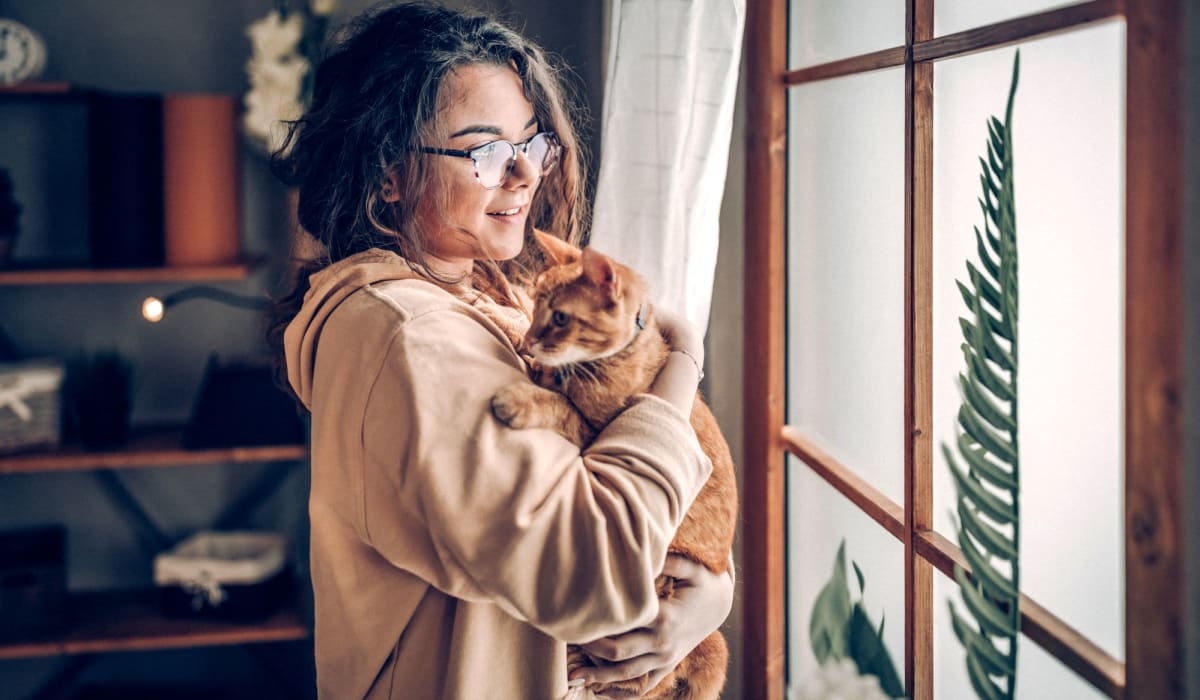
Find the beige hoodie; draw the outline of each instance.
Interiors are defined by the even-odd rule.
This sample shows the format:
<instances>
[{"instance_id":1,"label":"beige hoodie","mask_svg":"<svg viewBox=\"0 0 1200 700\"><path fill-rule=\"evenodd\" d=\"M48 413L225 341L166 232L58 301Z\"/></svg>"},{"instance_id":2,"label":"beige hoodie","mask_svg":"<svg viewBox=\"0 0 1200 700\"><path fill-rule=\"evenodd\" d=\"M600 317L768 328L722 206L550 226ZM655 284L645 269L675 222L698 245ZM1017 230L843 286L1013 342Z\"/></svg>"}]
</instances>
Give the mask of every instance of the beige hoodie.
<instances>
[{"instance_id":1,"label":"beige hoodie","mask_svg":"<svg viewBox=\"0 0 1200 700\"><path fill-rule=\"evenodd\" d=\"M337 263L312 276L312 288L285 338L290 382L312 414L311 565L315 604L315 645L319 692L322 698L560 698L566 695L565 643L589 641L650 623L658 612L653 579L662 567L670 539L711 469L684 414L655 396L639 396L584 452L548 429L512 430L495 421L489 401L498 388L525 379L525 368L509 338L521 336L525 315L502 307L463 286L451 292L424 280L395 254L373 249Z\"/></svg>"}]
</instances>

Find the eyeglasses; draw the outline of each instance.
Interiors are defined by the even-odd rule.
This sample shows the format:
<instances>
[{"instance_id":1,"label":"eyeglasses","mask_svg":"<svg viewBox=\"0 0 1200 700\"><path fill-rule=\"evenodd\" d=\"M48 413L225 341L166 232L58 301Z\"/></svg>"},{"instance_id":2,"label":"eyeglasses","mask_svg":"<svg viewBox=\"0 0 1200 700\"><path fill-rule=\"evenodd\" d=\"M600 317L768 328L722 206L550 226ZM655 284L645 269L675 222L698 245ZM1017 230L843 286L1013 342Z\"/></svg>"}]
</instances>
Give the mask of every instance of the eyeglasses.
<instances>
[{"instance_id":1,"label":"eyeglasses","mask_svg":"<svg viewBox=\"0 0 1200 700\"><path fill-rule=\"evenodd\" d=\"M561 145L553 132L540 132L524 142L516 144L506 140L496 140L470 150L462 150L428 147L418 149L423 153L469 158L473 161L476 178L482 186L489 190L498 188L505 182L515 162L518 150L524 154L529 161L540 168L540 176L549 172L558 161L561 149Z\"/></svg>"}]
</instances>

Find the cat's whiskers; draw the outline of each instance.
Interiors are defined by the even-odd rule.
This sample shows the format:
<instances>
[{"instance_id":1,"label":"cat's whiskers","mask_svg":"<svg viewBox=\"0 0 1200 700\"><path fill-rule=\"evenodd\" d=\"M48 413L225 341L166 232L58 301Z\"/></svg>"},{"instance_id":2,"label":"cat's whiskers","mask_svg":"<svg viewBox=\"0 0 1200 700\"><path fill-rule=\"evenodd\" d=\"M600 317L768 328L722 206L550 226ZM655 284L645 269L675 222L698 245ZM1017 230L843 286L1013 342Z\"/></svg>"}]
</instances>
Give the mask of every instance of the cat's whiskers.
<instances>
[{"instance_id":1,"label":"cat's whiskers","mask_svg":"<svg viewBox=\"0 0 1200 700\"><path fill-rule=\"evenodd\" d=\"M573 374L581 374L585 376L590 383L599 383L600 380L594 369L587 365L582 363L573 365Z\"/></svg>"}]
</instances>

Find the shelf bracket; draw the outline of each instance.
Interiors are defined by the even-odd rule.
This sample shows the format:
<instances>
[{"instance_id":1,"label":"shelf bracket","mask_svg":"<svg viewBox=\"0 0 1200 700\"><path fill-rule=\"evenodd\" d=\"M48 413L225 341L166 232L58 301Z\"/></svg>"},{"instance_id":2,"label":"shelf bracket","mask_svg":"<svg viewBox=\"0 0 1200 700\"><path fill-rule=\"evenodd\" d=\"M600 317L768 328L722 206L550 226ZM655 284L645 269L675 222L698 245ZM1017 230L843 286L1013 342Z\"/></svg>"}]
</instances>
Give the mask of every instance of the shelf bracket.
<instances>
[{"instance_id":1,"label":"shelf bracket","mask_svg":"<svg viewBox=\"0 0 1200 700\"><path fill-rule=\"evenodd\" d=\"M173 538L166 535L157 525L114 470L104 469L93 472L103 489L138 534L144 550L152 557L169 548L174 542Z\"/></svg>"},{"instance_id":2,"label":"shelf bracket","mask_svg":"<svg viewBox=\"0 0 1200 700\"><path fill-rule=\"evenodd\" d=\"M217 530L231 529L246 521L251 513L277 491L281 486L293 474L295 462L278 464L264 468L249 486L245 487L237 499L227 506L214 522L213 528Z\"/></svg>"},{"instance_id":3,"label":"shelf bracket","mask_svg":"<svg viewBox=\"0 0 1200 700\"><path fill-rule=\"evenodd\" d=\"M30 696L35 700L56 700L67 696L66 691L74 685L95 659L95 655L76 655L68 658L42 686Z\"/></svg>"}]
</instances>

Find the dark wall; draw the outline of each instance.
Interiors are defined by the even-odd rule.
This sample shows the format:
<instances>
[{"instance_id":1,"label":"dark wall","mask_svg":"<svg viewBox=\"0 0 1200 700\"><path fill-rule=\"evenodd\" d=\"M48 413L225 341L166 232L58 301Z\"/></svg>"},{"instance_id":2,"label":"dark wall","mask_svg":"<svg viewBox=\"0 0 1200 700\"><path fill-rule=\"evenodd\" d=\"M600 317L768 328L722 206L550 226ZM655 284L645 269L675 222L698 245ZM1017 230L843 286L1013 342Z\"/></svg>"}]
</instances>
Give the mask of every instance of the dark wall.
<instances>
[{"instance_id":1,"label":"dark wall","mask_svg":"<svg viewBox=\"0 0 1200 700\"><path fill-rule=\"evenodd\" d=\"M215 92L243 94L247 88L244 65L251 49L244 28L271 9L274 0L0 0L0 17L14 18L39 32L48 44L49 60L44 79L121 92ZM0 287L0 327L22 355L66 357L81 351L115 349L134 360L134 424L181 422L188 417L208 356L260 354L265 350L254 314L200 301L178 308L158 325L140 319L141 300L183 287L172 283ZM25 208L16 256L86 258L88 205L86 115L82 103L57 100L0 100L0 166L12 170L17 198ZM86 473L0 475L0 530L46 523L64 523L68 529L68 586L74 590L148 585L152 558L141 549L135 530L103 493L94 474ZM308 650L302 645L112 654L90 661L75 683L185 680L192 684L224 683L240 687L239 696L297 696L280 684L287 679L306 687ZM218 512L257 475L274 467L250 464L125 470L119 476L162 530L176 538L209 525ZM553 52L562 54L580 73L585 98L600 101L601 2L560 3L549 0L505 0L491 5ZM241 156L242 247L269 259L244 282L220 283L230 290L253 295L282 289L287 245L285 192L269 175L264 157L247 148ZM278 493L253 515L249 525L291 532L302 543L305 511L305 465L299 464ZM28 698L67 665L67 660L52 659L0 660L0 697ZM362 0L341 0L338 18L370 5Z\"/></svg>"}]
</instances>

